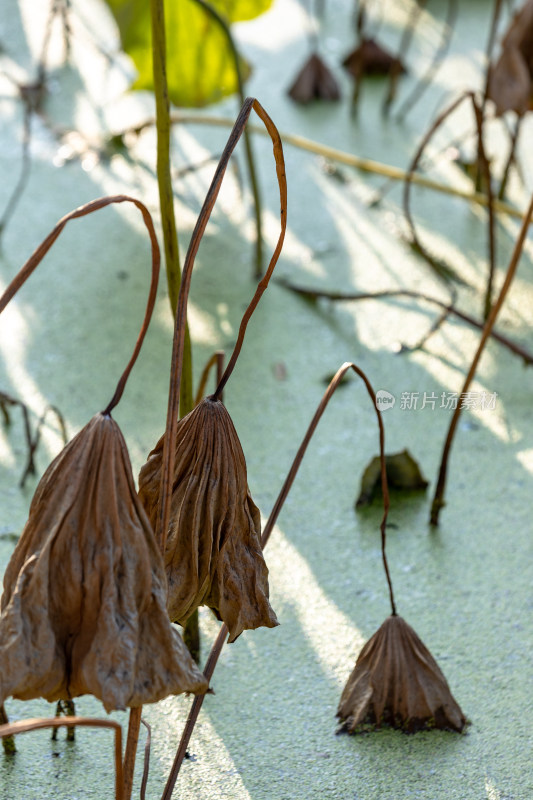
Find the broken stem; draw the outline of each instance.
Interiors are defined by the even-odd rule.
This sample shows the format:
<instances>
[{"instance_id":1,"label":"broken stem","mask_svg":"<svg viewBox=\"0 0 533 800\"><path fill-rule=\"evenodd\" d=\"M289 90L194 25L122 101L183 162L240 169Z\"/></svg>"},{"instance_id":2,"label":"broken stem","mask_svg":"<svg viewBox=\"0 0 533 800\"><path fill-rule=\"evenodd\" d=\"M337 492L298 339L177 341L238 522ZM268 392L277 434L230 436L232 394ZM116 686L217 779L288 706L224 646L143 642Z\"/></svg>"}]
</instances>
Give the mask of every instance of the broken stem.
<instances>
[{"instance_id":1,"label":"broken stem","mask_svg":"<svg viewBox=\"0 0 533 800\"><path fill-rule=\"evenodd\" d=\"M278 279L277 283L302 296L314 299L322 298L333 301L345 301L378 300L391 297L402 297L411 298L427 302L440 308L447 314L451 314L480 330L484 330L484 323L466 313L459 310L451 303L447 303L431 296L417 291L407 290L386 290L374 292L362 293L337 292L313 289L295 285L286 280ZM519 345L513 342L501 333L491 330L490 335L501 344L524 360L526 365L533 365L533 355Z\"/></svg>"}]
</instances>

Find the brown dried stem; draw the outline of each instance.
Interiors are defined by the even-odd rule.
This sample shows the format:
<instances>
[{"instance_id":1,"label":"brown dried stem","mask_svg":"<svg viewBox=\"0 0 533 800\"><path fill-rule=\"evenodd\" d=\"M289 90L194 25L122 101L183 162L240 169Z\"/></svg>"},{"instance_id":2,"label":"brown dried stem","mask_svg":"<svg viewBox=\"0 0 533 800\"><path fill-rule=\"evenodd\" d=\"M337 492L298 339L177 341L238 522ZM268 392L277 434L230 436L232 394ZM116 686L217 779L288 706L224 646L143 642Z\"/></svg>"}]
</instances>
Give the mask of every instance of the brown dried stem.
<instances>
[{"instance_id":1,"label":"brown dried stem","mask_svg":"<svg viewBox=\"0 0 533 800\"><path fill-rule=\"evenodd\" d=\"M63 445L67 445L68 437L64 419L60 411L56 406L51 405L46 407L37 424L36 430L34 435L29 442L28 456L26 466L21 478L19 485L23 488L29 475L34 475L36 472L34 458L40 442L41 432L49 412L53 413L57 419L62 437Z\"/></svg>"},{"instance_id":2,"label":"brown dried stem","mask_svg":"<svg viewBox=\"0 0 533 800\"><path fill-rule=\"evenodd\" d=\"M498 25L502 4L502 0L495 0L487 44L486 53L486 60L487 64L482 102L482 108L484 113L486 102L488 97L491 73L491 63Z\"/></svg>"},{"instance_id":3,"label":"brown dried stem","mask_svg":"<svg viewBox=\"0 0 533 800\"><path fill-rule=\"evenodd\" d=\"M449 0L447 18L444 23L441 43L436 51L433 59L426 72L421 78L410 94L403 102L395 118L397 122L402 122L409 112L420 99L425 91L431 84L440 62L444 59L450 44L457 16L458 8L458 4L457 0Z\"/></svg>"},{"instance_id":4,"label":"brown dried stem","mask_svg":"<svg viewBox=\"0 0 533 800\"><path fill-rule=\"evenodd\" d=\"M141 721L142 710L142 706L130 708L129 714L127 738L123 764L124 796L124 800L129 800L133 788L134 772L138 739Z\"/></svg>"},{"instance_id":5,"label":"brown dried stem","mask_svg":"<svg viewBox=\"0 0 533 800\"><path fill-rule=\"evenodd\" d=\"M389 592L392 616L397 614L392 585L386 554L386 525L390 504L386 471L384 436L384 428L381 413L377 406L375 393L367 377L355 364L346 362L339 369L331 381L321 401L309 426L262 533L261 545L263 549L267 544L280 512L291 488L310 441L323 413L336 389L349 369L353 370L363 381L372 400L378 418L382 493L384 511L380 527L382 556ZM167 783L161 800L171 800L173 790L197 719L203 703L204 696L195 695ZM223 623L207 660L203 674L209 682L228 635L228 627Z\"/></svg>"},{"instance_id":6,"label":"brown dried stem","mask_svg":"<svg viewBox=\"0 0 533 800\"><path fill-rule=\"evenodd\" d=\"M164 443L159 515L156 533L160 547L164 553L169 520L172 483L171 477L174 473L175 444L179 407L179 393L182 369L187 301L195 258L212 210L216 201L229 160L253 108L263 121L272 139L280 192L280 202L281 232L267 272L261 281L241 324L239 335L231 360L217 389L218 397L232 371L241 348L247 323L260 297L267 285L280 253L285 233L286 223L286 185L283 155L280 137L275 126L258 101L248 97L239 114L218 165L191 238L184 265L177 308L171 367L171 376L166 431Z\"/></svg>"},{"instance_id":7,"label":"brown dried stem","mask_svg":"<svg viewBox=\"0 0 533 800\"><path fill-rule=\"evenodd\" d=\"M388 116L390 107L396 96L398 79L402 71L402 64L409 48L417 25L421 14L427 3L427 0L417 0L416 4L412 7L408 22L403 30L402 36L398 53L390 71L388 91L383 105L382 112L384 116Z\"/></svg>"},{"instance_id":8,"label":"brown dried stem","mask_svg":"<svg viewBox=\"0 0 533 800\"><path fill-rule=\"evenodd\" d=\"M122 732L120 724L113 720L107 719L97 719L81 717L56 718L37 718L9 723L4 725L0 725L0 737L8 736L50 727L54 728L64 726L80 726L102 728L112 728L115 732L115 800L123 800L122 755Z\"/></svg>"},{"instance_id":9,"label":"brown dried stem","mask_svg":"<svg viewBox=\"0 0 533 800\"><path fill-rule=\"evenodd\" d=\"M132 368L137 358L149 324L155 302L159 275L160 261L160 253L152 218L147 208L141 201L126 195L117 195L102 198L92 201L78 208L64 216L33 253L6 289L0 299L0 313L30 276L50 249L70 220L80 218L111 204L127 202L131 202L140 210L150 237L152 254L152 269L150 290L143 322L132 356L117 385L114 395L103 413L107 416L119 401Z\"/></svg>"},{"instance_id":10,"label":"brown dried stem","mask_svg":"<svg viewBox=\"0 0 533 800\"><path fill-rule=\"evenodd\" d=\"M262 534L261 545L265 547L295 478L309 442L328 403L346 373L351 369L362 379L371 398L378 419L382 491L384 512L380 527L381 532L382 554L383 563L388 585L392 615L396 615L396 610L391 579L386 556L386 525L390 504L386 471L384 440L384 429L381 412L377 406L375 394L370 382L362 370L353 363L346 362L339 369L331 381L317 409L295 458Z\"/></svg>"},{"instance_id":11,"label":"brown dried stem","mask_svg":"<svg viewBox=\"0 0 533 800\"><path fill-rule=\"evenodd\" d=\"M488 205L488 252L489 270L484 302L484 321L489 317L492 302L493 282L494 278L496 254L495 235L494 199L492 187L492 180L489 160L486 154L483 139L483 133L484 111L482 105L480 107L472 95L472 104L476 123L478 138L478 152L479 172L483 173L485 180Z\"/></svg>"},{"instance_id":12,"label":"brown dried stem","mask_svg":"<svg viewBox=\"0 0 533 800\"><path fill-rule=\"evenodd\" d=\"M196 406L204 397L208 379L212 369L216 366L216 384L218 385L222 377L225 352L221 350L215 352L206 363L203 370L198 385L194 405Z\"/></svg>"},{"instance_id":13,"label":"brown dried stem","mask_svg":"<svg viewBox=\"0 0 533 800\"><path fill-rule=\"evenodd\" d=\"M338 292L313 289L296 285L284 279L278 279L277 283L300 295L313 299L321 298L333 301L345 301L378 300L391 297L403 297L416 299L436 306L442 309L444 313L450 314L480 330L484 330L484 323L457 308L451 302L447 303L429 295L417 291L407 290L386 290L366 293L358 292L353 293L347 292ZM491 330L490 335L501 344L524 360L525 365L533 365L533 355L519 345L513 342L501 333Z\"/></svg>"},{"instance_id":14,"label":"brown dried stem","mask_svg":"<svg viewBox=\"0 0 533 800\"><path fill-rule=\"evenodd\" d=\"M522 123L524 116L517 116L516 119L514 128L511 134L511 139L509 152L503 172L498 194L498 200L504 200L508 180L511 168L516 159L516 152L518 143L518 139ZM518 164L517 167L519 169Z\"/></svg>"},{"instance_id":15,"label":"brown dried stem","mask_svg":"<svg viewBox=\"0 0 533 800\"><path fill-rule=\"evenodd\" d=\"M466 393L473 379L486 342L490 334L498 314L503 304L515 274L522 252L527 233L533 213L533 196L518 236L503 284L484 327L478 347L471 364L462 389L462 393ZM461 412L461 404L458 404L451 419L442 454L438 479L432 504L430 520L430 525L438 525L440 509L445 505L444 496L446 482L448 458L450 453L454 435Z\"/></svg>"},{"instance_id":16,"label":"brown dried stem","mask_svg":"<svg viewBox=\"0 0 533 800\"><path fill-rule=\"evenodd\" d=\"M428 252L419 239L411 212L410 204L411 196L411 186L413 177L421 159L424 151L432 137L448 116L450 116L461 104L465 99L470 98L474 101L474 95L470 91L462 94L457 98L440 114L422 139L418 148L412 160L405 177L403 196L403 200L404 212L409 229L413 246L432 268L440 272L441 266L435 258Z\"/></svg>"},{"instance_id":17,"label":"brown dried stem","mask_svg":"<svg viewBox=\"0 0 533 800\"><path fill-rule=\"evenodd\" d=\"M144 718L141 718L141 722L147 728L147 736L145 745L143 773L140 791L140 800L145 800L146 796L146 789L148 781L150 760L151 742L151 727Z\"/></svg>"}]
</instances>

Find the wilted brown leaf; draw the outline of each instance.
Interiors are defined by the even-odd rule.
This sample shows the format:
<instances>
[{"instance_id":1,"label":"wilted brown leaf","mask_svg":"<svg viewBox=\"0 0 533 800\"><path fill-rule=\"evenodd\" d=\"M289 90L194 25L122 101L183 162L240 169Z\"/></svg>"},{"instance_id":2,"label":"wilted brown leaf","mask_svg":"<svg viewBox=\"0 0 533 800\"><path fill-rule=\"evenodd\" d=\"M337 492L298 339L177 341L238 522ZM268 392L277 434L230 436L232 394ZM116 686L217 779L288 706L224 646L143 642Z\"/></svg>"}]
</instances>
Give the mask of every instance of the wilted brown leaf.
<instances>
[{"instance_id":1,"label":"wilted brown leaf","mask_svg":"<svg viewBox=\"0 0 533 800\"><path fill-rule=\"evenodd\" d=\"M179 422L177 429L176 448L170 519L164 560L169 585L168 610L171 619L183 624L198 606L207 605L225 622L230 632L230 641L234 641L243 630L262 626L273 627L279 624L268 600L268 572L260 546L260 514L249 493L245 458L231 418L223 403L208 397ZM164 436L150 454L139 476L139 494L152 524L157 520Z\"/></svg>"},{"instance_id":2,"label":"wilted brown leaf","mask_svg":"<svg viewBox=\"0 0 533 800\"><path fill-rule=\"evenodd\" d=\"M496 104L496 114L501 115L507 111L512 110L521 116L532 108L533 94L533 0L527 0L523 6L515 15L502 41L502 52L497 62L490 70L488 90L488 96Z\"/></svg>"},{"instance_id":3,"label":"wilted brown leaf","mask_svg":"<svg viewBox=\"0 0 533 800\"><path fill-rule=\"evenodd\" d=\"M101 699L107 711L156 701L170 694L207 691L206 681L192 661L180 637L172 627L165 610L166 583L162 560L149 522L135 491L127 448L117 424L107 415L97 414L49 466L37 488L30 509L29 519L5 573L0 622L0 703L10 694L21 700L40 697L53 701L90 693Z\"/></svg>"},{"instance_id":4,"label":"wilted brown leaf","mask_svg":"<svg viewBox=\"0 0 533 800\"><path fill-rule=\"evenodd\" d=\"M313 100L321 100L336 101L340 99L340 91L336 80L330 70L318 55L314 52L306 62L291 86L288 91L289 96L296 102L303 104L307 104Z\"/></svg>"},{"instance_id":5,"label":"wilted brown leaf","mask_svg":"<svg viewBox=\"0 0 533 800\"><path fill-rule=\"evenodd\" d=\"M423 476L417 463L407 449L395 454L385 455L386 472L388 483L391 488L406 491L427 489L428 483ZM377 455L367 466L362 476L360 492L356 502L356 508L370 504L381 483L381 468L380 459Z\"/></svg>"},{"instance_id":6,"label":"wilted brown leaf","mask_svg":"<svg viewBox=\"0 0 533 800\"><path fill-rule=\"evenodd\" d=\"M352 733L372 727L389 726L411 733L424 729L439 728L462 732L467 722L459 706L453 697L443 674L429 651L414 631L400 616L393 615L388 617L378 630L364 646L342 694L337 713L342 722L341 731Z\"/></svg>"},{"instance_id":7,"label":"wilted brown leaf","mask_svg":"<svg viewBox=\"0 0 533 800\"><path fill-rule=\"evenodd\" d=\"M399 75L406 72L404 65L395 57L373 39L369 38L361 41L360 45L348 54L344 59L342 64L349 73L355 77L359 77L363 75L388 75L395 69Z\"/></svg>"}]
</instances>

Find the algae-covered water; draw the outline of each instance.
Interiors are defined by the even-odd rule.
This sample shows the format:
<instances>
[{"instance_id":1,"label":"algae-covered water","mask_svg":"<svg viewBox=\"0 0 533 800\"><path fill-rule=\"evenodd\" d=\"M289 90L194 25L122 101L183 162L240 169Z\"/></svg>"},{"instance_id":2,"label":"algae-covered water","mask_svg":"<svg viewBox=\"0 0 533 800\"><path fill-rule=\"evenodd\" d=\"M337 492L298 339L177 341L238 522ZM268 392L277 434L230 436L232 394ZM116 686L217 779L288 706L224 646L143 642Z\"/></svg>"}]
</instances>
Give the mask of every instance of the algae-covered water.
<instances>
[{"instance_id":1,"label":"algae-covered water","mask_svg":"<svg viewBox=\"0 0 533 800\"><path fill-rule=\"evenodd\" d=\"M223 651L175 791L175 797L244 800L408 800L530 800L533 794L531 770L532 680L531 495L533 476L533 373L494 340L488 344L471 390L479 401L462 415L451 458L446 503L438 530L428 527L430 497L451 412L446 399L460 391L480 333L451 317L420 351L398 354L400 344L415 345L436 318L435 309L407 298L351 303L307 303L273 282L257 310L225 397L246 454L251 492L266 519L329 377L344 360L354 360L396 403L384 414L387 453L409 448L430 483L427 493L393 494L387 549L399 610L431 650L470 723L464 735L436 731L407 736L389 729L357 737L335 736L337 703L361 647L390 612L380 554L379 499L368 510L353 511L361 474L379 447L374 411L363 386L354 379L338 390L318 429L265 553L278 629L247 632ZM132 208L115 207L71 224L0 320L0 389L27 403L34 423L49 403L62 409L70 437L108 402L137 337L149 282L149 247L139 214ZM33 116L29 181L3 233L0 264L3 287L62 215L99 195L124 192L140 197L156 215L155 134L149 127L120 153L102 149L103 134L139 123L154 112L151 95L130 93L132 64L119 52L116 28L100 2L71 3L71 55L65 65L61 29L54 26L50 48L52 73L42 115ZM246 90L259 98L281 130L404 168L439 106L465 88L479 88L490 17L488 2L462 3L448 58L423 98L402 124L380 117L385 85L377 79L364 84L357 115L349 113L350 81L337 64L354 43L350 3L336 0L326 5L320 50L333 66L344 95L343 103L295 107L284 93L309 51L307 13L294 0L278 0L263 18L236 26L237 41L254 68ZM447 301L449 289L405 244L400 187L287 145L288 233L277 276L316 288L366 292L396 288L419 290ZM252 294L253 221L245 164L241 154L233 162L200 250L192 283L190 315L196 377L215 348L231 349L244 307ZM111 732L83 730L68 744L63 730L53 743L47 730L18 737L16 757L0 757L0 800L112 798L114 777ZM24 114L15 85L32 81L46 23L47 3L3 0L0 18L0 210L6 205L19 175ZM416 188L412 205L426 243L461 274L458 304L480 318L486 271L486 212L459 199ZM172 326L163 279L154 320L115 417L126 438L136 473L164 428ZM173 131L174 189L183 253L214 169L214 162L186 171L223 151L226 129L184 123ZM0 566L3 571L24 524L37 477L18 487L26 456L22 419L15 407L11 425L0 430ZM148 800L160 797L191 700L179 696L144 709L153 732ZM497 325L505 335L533 351L531 242ZM466 110L440 134L431 176L464 188L471 185L450 159L454 147L474 148ZM264 209L266 252L274 248L278 233L278 198L270 142L253 136ZM400 91L407 93L433 53L447 4L435 1L423 16ZM532 188L527 121L520 144L523 184L513 177L510 197L522 209ZM498 286L518 229L518 220L503 216L498 226ZM50 416L36 457L39 474L62 446L58 428ZM11 719L51 715L54 709L44 701L10 701L5 705ZM379 30L384 42L395 48L409 4L399 3ZM219 626L207 609L200 610L204 658ZM75 703L79 714L103 716L100 703L85 696ZM234 118L238 103L233 97L204 114ZM505 154L502 128L495 125L489 139L495 159ZM134 796L138 796L142 766L141 746ZM66 127L81 133L58 140ZM385 188L381 205L370 203Z\"/></svg>"}]
</instances>

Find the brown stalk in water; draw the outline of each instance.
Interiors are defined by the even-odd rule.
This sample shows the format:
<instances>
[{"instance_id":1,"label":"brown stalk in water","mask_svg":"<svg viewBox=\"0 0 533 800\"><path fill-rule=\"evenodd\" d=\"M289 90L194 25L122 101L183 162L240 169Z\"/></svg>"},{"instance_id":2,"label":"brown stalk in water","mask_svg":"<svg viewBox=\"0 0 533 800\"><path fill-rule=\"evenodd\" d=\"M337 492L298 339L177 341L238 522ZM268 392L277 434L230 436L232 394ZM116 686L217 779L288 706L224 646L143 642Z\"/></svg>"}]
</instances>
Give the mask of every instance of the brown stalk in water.
<instances>
[{"instance_id":1,"label":"brown stalk in water","mask_svg":"<svg viewBox=\"0 0 533 800\"><path fill-rule=\"evenodd\" d=\"M365 374L354 363L345 363L339 369L331 381L318 407L295 457L263 532L260 545L264 549L269 539L298 471L312 436L332 396L342 381L346 373L351 369L362 379L371 398L377 415L379 430L381 478L384 512L380 527L381 537L382 558L388 587L392 615L396 615L396 610L391 579L386 556L386 524L390 503L389 498L384 450L384 430L381 413L377 407L375 393ZM182 736L166 786L161 800L170 800L194 727L203 703L203 698L195 697ZM207 660L203 675L210 682L219 657L228 635L228 627L223 623Z\"/></svg>"},{"instance_id":2,"label":"brown stalk in water","mask_svg":"<svg viewBox=\"0 0 533 800\"><path fill-rule=\"evenodd\" d=\"M462 393L467 392L475 375L478 364L499 312L505 300L517 269L533 213L533 198L532 198L521 227L509 264L504 281L499 294L493 305L483 330L478 347L471 364L462 389ZM438 525L440 510L445 504L444 497L447 473L447 466L455 432L461 411L461 404L458 404L451 419L446 439L444 444L437 483L431 509L430 525Z\"/></svg>"},{"instance_id":3,"label":"brown stalk in water","mask_svg":"<svg viewBox=\"0 0 533 800\"><path fill-rule=\"evenodd\" d=\"M486 182L488 217L488 261L489 267L484 302L484 318L487 318L492 301L492 292L495 264L495 227L494 200L489 160L486 156L483 139L483 127L484 121L483 106L478 103L473 92L466 92L461 95L440 114L422 140L411 163L405 180L403 200L405 216L408 224L411 237L411 243L414 248L437 273L449 278L453 271L428 252L418 236L410 207L410 198L412 178L421 159L424 151L430 140L443 123L461 104L465 100L471 100L476 126L478 145L478 161L479 171L483 176Z\"/></svg>"},{"instance_id":4,"label":"brown stalk in water","mask_svg":"<svg viewBox=\"0 0 533 800\"><path fill-rule=\"evenodd\" d=\"M284 279L279 279L275 282L295 293L312 300L319 299L342 302L373 300L392 298L410 298L428 303L442 309L444 320L450 314L482 331L485 323L458 309L452 302L446 302L427 294L412 290L395 289L372 292L346 292L322 290L298 285ZM533 354L526 350L497 331L491 330L490 336L523 360L526 365L533 365ZM402 350L410 350L410 347L403 346Z\"/></svg>"}]
</instances>

